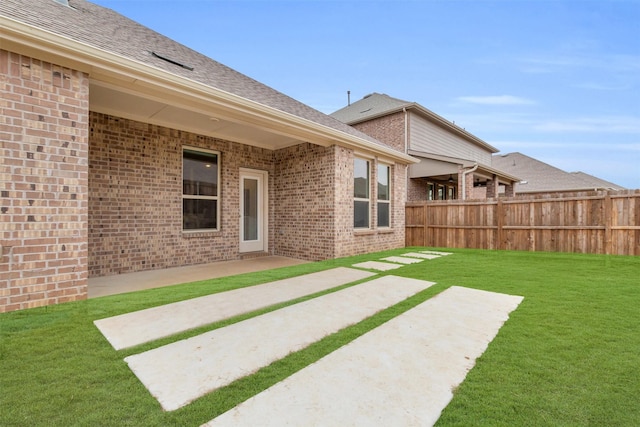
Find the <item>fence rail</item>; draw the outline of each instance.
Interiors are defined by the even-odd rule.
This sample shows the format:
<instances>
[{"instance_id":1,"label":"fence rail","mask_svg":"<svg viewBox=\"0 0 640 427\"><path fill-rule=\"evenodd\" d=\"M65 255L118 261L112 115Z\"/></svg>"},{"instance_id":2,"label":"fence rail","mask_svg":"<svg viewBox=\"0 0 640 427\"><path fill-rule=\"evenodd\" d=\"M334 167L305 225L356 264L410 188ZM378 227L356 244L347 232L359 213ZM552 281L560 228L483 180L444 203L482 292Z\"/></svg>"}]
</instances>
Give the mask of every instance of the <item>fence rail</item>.
<instances>
[{"instance_id":1,"label":"fence rail","mask_svg":"<svg viewBox=\"0 0 640 427\"><path fill-rule=\"evenodd\" d=\"M492 249L590 253L599 254L640 255L640 189L614 192L596 192L548 195L529 195L483 201L467 201L461 200L406 203L406 246L457 247Z\"/></svg>"}]
</instances>

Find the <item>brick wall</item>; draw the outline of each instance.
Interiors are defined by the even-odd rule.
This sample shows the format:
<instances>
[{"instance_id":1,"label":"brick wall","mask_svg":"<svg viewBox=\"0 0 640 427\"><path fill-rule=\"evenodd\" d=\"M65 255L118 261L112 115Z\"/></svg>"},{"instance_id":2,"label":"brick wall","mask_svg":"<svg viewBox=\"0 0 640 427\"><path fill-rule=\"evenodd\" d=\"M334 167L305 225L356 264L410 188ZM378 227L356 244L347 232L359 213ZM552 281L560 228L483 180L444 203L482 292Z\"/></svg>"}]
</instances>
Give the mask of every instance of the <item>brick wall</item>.
<instances>
[{"instance_id":1,"label":"brick wall","mask_svg":"<svg viewBox=\"0 0 640 427\"><path fill-rule=\"evenodd\" d=\"M336 250L335 257L341 257L367 253L402 247L404 246L404 237L406 185L407 165L392 165L391 171L392 202L390 223L393 227L378 229L377 224L377 159L370 159L371 171L371 199L370 230L354 230L353 225L353 164L354 156L353 151L339 148L336 152L336 219Z\"/></svg>"},{"instance_id":2,"label":"brick wall","mask_svg":"<svg viewBox=\"0 0 640 427\"><path fill-rule=\"evenodd\" d=\"M158 126L92 112L90 116L89 185L89 276L99 276L233 259L239 258L239 168L244 167L268 171L270 181L269 189L273 187L273 151ZM220 231L207 232L182 232L182 149L183 145L219 151L221 155ZM273 225L273 194L270 195L270 221Z\"/></svg>"},{"instance_id":3,"label":"brick wall","mask_svg":"<svg viewBox=\"0 0 640 427\"><path fill-rule=\"evenodd\" d=\"M276 254L290 257L313 260L321 260L335 257L335 238L334 234L336 214L333 208L336 190L335 161L335 152L339 147L323 147L310 144L302 144L297 146L282 149L275 152L276 172L274 195L276 201L275 242L274 250Z\"/></svg>"},{"instance_id":4,"label":"brick wall","mask_svg":"<svg viewBox=\"0 0 640 427\"><path fill-rule=\"evenodd\" d=\"M394 114L389 115L353 125L353 127L368 135L373 137L395 149L401 152L406 152L405 147L405 112L399 112Z\"/></svg>"},{"instance_id":5,"label":"brick wall","mask_svg":"<svg viewBox=\"0 0 640 427\"><path fill-rule=\"evenodd\" d=\"M430 181L426 178L408 178L407 201L424 201L428 200L428 188Z\"/></svg>"},{"instance_id":6,"label":"brick wall","mask_svg":"<svg viewBox=\"0 0 640 427\"><path fill-rule=\"evenodd\" d=\"M87 207L88 77L83 73L9 52L0 49L0 150L2 161L0 168L1 185L0 226L0 312L40 306L87 298Z\"/></svg>"}]
</instances>

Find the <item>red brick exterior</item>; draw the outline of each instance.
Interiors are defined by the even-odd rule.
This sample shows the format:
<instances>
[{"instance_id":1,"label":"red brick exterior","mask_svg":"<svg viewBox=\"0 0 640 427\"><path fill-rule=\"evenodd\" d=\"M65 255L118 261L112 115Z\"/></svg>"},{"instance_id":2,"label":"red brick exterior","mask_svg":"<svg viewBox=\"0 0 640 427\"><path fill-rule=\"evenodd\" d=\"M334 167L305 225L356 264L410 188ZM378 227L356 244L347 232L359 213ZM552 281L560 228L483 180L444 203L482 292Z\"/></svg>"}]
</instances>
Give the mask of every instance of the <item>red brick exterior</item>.
<instances>
[{"instance_id":1,"label":"red brick exterior","mask_svg":"<svg viewBox=\"0 0 640 427\"><path fill-rule=\"evenodd\" d=\"M336 252L334 238L336 214L334 207L336 187L336 176L334 172L336 147L322 147L309 144L303 144L275 151L276 172L274 196L276 200L274 252L280 255L303 259L320 260L334 257Z\"/></svg>"},{"instance_id":2,"label":"red brick exterior","mask_svg":"<svg viewBox=\"0 0 640 427\"><path fill-rule=\"evenodd\" d=\"M0 312L40 306L87 298L87 183L89 80L83 73L9 52L0 49L0 88L2 95L0 102L1 201L0 220L1 231L0 286Z\"/></svg>"},{"instance_id":3,"label":"red brick exterior","mask_svg":"<svg viewBox=\"0 0 640 427\"><path fill-rule=\"evenodd\" d=\"M405 140L405 113L401 111L396 113L370 120L365 122L354 124L353 127L368 135L372 136L380 141L401 152L406 153Z\"/></svg>"},{"instance_id":4,"label":"red brick exterior","mask_svg":"<svg viewBox=\"0 0 640 427\"><path fill-rule=\"evenodd\" d=\"M378 229L376 224L377 214L377 159L368 159L371 163L371 193L370 230L353 230L353 202L354 186L353 172L354 152L337 147L336 165L335 169L337 186L335 207L336 211L336 252L335 257L341 257L390 249L404 246L405 232L405 215L406 181L407 165L391 165L391 186L392 192L390 228Z\"/></svg>"},{"instance_id":5,"label":"red brick exterior","mask_svg":"<svg viewBox=\"0 0 640 427\"><path fill-rule=\"evenodd\" d=\"M309 260L319 260L398 247L404 243L404 181L398 177L405 173L406 167L394 166L393 229L383 232L353 233L353 152L337 146L326 147L304 144L273 151L91 112L89 203L89 276L98 276L239 258L239 171L240 167L264 170L269 173L269 253ZM182 233L181 165L183 145L219 151L221 155L221 231L197 233Z\"/></svg>"},{"instance_id":6,"label":"red brick exterior","mask_svg":"<svg viewBox=\"0 0 640 427\"><path fill-rule=\"evenodd\" d=\"M239 252L239 167L266 170L273 181L273 151L162 127L91 112L90 118L89 187L89 273L91 277L233 259L238 259ZM220 151L221 157L220 231L182 233L182 150L184 146Z\"/></svg>"},{"instance_id":7,"label":"red brick exterior","mask_svg":"<svg viewBox=\"0 0 640 427\"><path fill-rule=\"evenodd\" d=\"M320 260L404 246L404 202L406 195L406 165L392 165L392 228L380 230L376 227L376 159L372 158L371 229L364 232L353 229L353 151L342 147L304 144L274 151L89 111L89 80L85 74L0 50L0 87L2 91L0 123L2 194L0 221L0 313L87 298L87 277L100 276L239 258L239 189L240 168L258 169L268 173L269 222L268 253L312 260ZM182 232L182 149L183 145L220 152L220 229L212 232Z\"/></svg>"}]
</instances>

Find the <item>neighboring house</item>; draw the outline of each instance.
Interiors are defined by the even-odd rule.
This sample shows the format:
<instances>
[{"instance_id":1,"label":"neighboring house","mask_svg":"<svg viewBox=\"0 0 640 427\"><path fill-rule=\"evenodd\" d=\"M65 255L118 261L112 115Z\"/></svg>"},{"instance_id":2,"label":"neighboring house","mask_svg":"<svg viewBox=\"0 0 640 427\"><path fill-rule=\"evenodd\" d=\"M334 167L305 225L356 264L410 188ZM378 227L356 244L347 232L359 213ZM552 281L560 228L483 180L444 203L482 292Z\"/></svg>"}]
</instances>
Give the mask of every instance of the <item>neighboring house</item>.
<instances>
[{"instance_id":1,"label":"neighboring house","mask_svg":"<svg viewBox=\"0 0 640 427\"><path fill-rule=\"evenodd\" d=\"M401 149L385 144L108 9L80 0L1 0L0 5L1 170L0 312L86 298L88 277L242 258L245 253L267 253L312 260L320 260L403 246L407 165L415 161Z\"/></svg>"},{"instance_id":2,"label":"neighboring house","mask_svg":"<svg viewBox=\"0 0 640 427\"><path fill-rule=\"evenodd\" d=\"M469 132L416 103L393 98L384 94L374 93L331 114L335 118L361 131L417 158L421 161L409 166L409 179L407 185L407 196L409 201L444 199L462 199L493 198L498 196L499 187L504 186L510 196L515 194L515 185L520 179L491 166L492 154L498 150Z\"/></svg>"},{"instance_id":3,"label":"neighboring house","mask_svg":"<svg viewBox=\"0 0 640 427\"><path fill-rule=\"evenodd\" d=\"M492 161L493 167L521 177L521 181L518 185L518 194L537 193L549 193L606 190L621 190L625 188L582 172L575 172L569 173L543 162L518 152L494 155Z\"/></svg>"}]
</instances>

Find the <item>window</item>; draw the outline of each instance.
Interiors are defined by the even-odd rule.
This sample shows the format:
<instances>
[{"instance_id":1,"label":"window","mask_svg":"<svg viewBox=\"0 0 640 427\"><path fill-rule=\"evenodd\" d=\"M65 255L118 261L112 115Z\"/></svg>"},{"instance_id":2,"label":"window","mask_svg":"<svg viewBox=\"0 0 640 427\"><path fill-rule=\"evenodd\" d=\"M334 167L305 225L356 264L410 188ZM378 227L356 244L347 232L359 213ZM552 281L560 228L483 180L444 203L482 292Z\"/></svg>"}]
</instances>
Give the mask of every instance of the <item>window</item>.
<instances>
[{"instance_id":1,"label":"window","mask_svg":"<svg viewBox=\"0 0 640 427\"><path fill-rule=\"evenodd\" d=\"M363 159L355 158L354 161L354 228L369 228L369 221L370 203L369 196L370 192L369 169L369 161Z\"/></svg>"},{"instance_id":2,"label":"window","mask_svg":"<svg viewBox=\"0 0 640 427\"><path fill-rule=\"evenodd\" d=\"M217 230L219 217L219 153L184 148L183 153L183 230Z\"/></svg>"},{"instance_id":3,"label":"window","mask_svg":"<svg viewBox=\"0 0 640 427\"><path fill-rule=\"evenodd\" d=\"M381 164L379 164L378 169L377 188L378 192L377 197L377 227L389 227L390 225L391 188L390 185L390 166Z\"/></svg>"},{"instance_id":4,"label":"window","mask_svg":"<svg viewBox=\"0 0 640 427\"><path fill-rule=\"evenodd\" d=\"M428 191L427 200L434 200L434 184L430 183L428 185Z\"/></svg>"}]
</instances>

